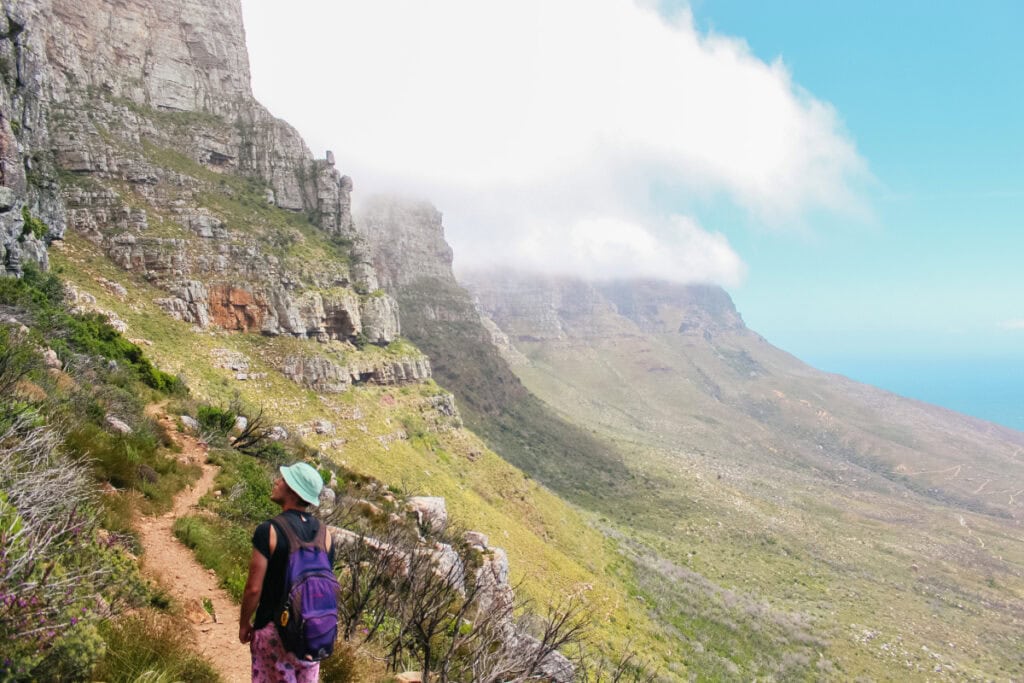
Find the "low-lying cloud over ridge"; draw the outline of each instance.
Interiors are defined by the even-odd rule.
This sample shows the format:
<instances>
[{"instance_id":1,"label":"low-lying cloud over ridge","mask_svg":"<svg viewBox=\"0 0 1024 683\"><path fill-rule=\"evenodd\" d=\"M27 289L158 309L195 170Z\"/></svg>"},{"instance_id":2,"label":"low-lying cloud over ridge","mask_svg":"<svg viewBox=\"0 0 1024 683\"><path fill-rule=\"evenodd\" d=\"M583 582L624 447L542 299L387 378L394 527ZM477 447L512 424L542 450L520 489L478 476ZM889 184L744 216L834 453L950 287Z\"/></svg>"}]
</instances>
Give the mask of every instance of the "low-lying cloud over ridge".
<instances>
[{"instance_id":1,"label":"low-lying cloud over ridge","mask_svg":"<svg viewBox=\"0 0 1024 683\"><path fill-rule=\"evenodd\" d=\"M481 2L477 0L376 0L372 2L292 0L286 10L264 0L243 0L256 94L272 111L294 123L314 147L334 149L342 171L355 177L358 198L370 192L398 192L428 197L442 210L458 264L523 266L588 277L640 276L736 284L743 276L743 263L721 233L700 224L698 215L674 215L652 199L652 187L685 199L677 204L728 201L766 224L788 221L811 209L847 210L857 205L849 184L866 170L833 109L794 84L783 62L763 63L738 39L699 33L687 11L670 20L634 0L528 0Z\"/></svg>"}]
</instances>

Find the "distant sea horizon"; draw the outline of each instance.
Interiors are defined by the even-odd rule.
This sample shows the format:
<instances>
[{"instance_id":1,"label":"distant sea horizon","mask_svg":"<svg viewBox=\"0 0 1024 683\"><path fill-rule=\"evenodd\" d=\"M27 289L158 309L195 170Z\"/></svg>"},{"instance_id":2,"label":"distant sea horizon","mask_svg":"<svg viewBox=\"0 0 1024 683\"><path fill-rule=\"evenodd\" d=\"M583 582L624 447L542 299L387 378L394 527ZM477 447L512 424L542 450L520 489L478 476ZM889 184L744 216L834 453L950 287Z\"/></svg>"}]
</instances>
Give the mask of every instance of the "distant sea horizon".
<instances>
[{"instance_id":1,"label":"distant sea horizon","mask_svg":"<svg viewBox=\"0 0 1024 683\"><path fill-rule=\"evenodd\" d=\"M899 395L944 407L967 415L996 423L1020 431L1024 431L1024 358L1009 358L948 358L944 359L904 358L817 358L805 359L809 364L821 370L842 375L859 382L872 385Z\"/></svg>"}]
</instances>

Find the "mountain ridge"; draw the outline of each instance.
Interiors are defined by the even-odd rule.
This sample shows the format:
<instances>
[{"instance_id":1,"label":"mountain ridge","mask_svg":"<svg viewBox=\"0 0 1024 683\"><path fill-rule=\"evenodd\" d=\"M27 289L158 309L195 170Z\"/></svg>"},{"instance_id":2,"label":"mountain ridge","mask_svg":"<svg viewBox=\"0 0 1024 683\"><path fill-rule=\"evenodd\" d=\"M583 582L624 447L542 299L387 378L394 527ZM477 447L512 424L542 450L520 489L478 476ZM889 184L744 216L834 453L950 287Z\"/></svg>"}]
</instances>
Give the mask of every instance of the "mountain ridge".
<instances>
[{"instance_id":1,"label":"mountain ridge","mask_svg":"<svg viewBox=\"0 0 1024 683\"><path fill-rule=\"evenodd\" d=\"M937 666L972 680L988 667L1006 666L998 648L979 639L1010 645L1013 629L990 627L993 620L1017 624L1020 546L999 542L1019 526L1021 433L812 369L747 328L724 289L650 282L592 282L532 274L460 271L458 287L450 276L411 281L394 291L405 315L422 307L430 324L409 324L408 334L424 346L462 326L472 330L456 348L434 343L429 352L436 365L474 366L473 342L508 359L499 372L511 375L550 418L526 439L508 438L515 426L479 431L492 446L565 497L603 516L605 531L635 563L639 594L661 621L678 630L681 656L722 679L737 675L727 662L760 638L761 655L748 654L750 670L787 677L843 677L867 671L921 675ZM583 434L601 457L566 457L554 469L531 452L551 434ZM954 610L973 604L968 631L952 627L940 636L921 625L948 613L920 598L949 590ZM417 224L413 213L392 212L386 234L443 241L443 226L435 209L428 225ZM445 383L470 407L477 390L465 370L445 376ZM946 647L967 637L983 653L981 669ZM826 639L808 652L807 624ZM938 654L930 666L907 643ZM505 400L498 411L530 419ZM736 639L737 625L765 635ZM756 603L771 596L773 608L761 616ZM379 250L371 237L375 258L402 258ZM708 649L709 633L727 645ZM898 603L904 611L897 618L886 611ZM959 532L947 535L950 513ZM559 477L565 468L573 472L572 482ZM441 279L445 296L430 288ZM775 660L764 652L788 653ZM995 542L1005 555L987 549ZM765 626L764 619L789 626Z\"/></svg>"}]
</instances>

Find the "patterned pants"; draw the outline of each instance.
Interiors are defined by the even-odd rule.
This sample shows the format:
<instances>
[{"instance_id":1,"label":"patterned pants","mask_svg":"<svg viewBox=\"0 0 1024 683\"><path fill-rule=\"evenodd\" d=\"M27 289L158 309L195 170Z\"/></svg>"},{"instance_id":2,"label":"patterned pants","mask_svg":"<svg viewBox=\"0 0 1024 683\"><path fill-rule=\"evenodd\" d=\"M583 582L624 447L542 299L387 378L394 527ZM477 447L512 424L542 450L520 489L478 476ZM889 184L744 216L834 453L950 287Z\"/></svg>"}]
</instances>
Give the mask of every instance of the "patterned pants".
<instances>
[{"instance_id":1,"label":"patterned pants","mask_svg":"<svg viewBox=\"0 0 1024 683\"><path fill-rule=\"evenodd\" d=\"M250 644L252 659L252 683L316 683L319 679L319 662L305 662L298 659L291 653L284 650L275 626L272 622L254 632Z\"/></svg>"}]
</instances>

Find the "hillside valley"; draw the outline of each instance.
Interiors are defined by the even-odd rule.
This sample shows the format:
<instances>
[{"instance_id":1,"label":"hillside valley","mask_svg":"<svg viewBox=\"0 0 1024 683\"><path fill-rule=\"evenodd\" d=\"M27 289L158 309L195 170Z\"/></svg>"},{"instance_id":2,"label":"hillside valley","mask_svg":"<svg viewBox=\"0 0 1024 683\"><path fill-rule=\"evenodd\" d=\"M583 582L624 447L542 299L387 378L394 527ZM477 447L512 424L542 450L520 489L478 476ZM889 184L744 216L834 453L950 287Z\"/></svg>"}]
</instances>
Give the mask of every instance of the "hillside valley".
<instances>
[{"instance_id":1,"label":"hillside valley","mask_svg":"<svg viewBox=\"0 0 1024 683\"><path fill-rule=\"evenodd\" d=\"M601 283L510 272L468 272L456 283L439 211L424 202L382 197L370 201L355 222L367 226L371 252L388 290L400 302L408 336L428 351L441 380L456 393L467 420L496 450L566 498L600 515L603 532L619 541L635 564L638 596L675 634L687 660L720 678L755 670L763 675L895 677L945 675L970 680L1015 671L1021 602L1020 490L1022 434L812 369L747 329L727 294L720 288L637 281ZM396 252L388 244L419 245Z\"/></svg>"},{"instance_id":2,"label":"hillside valley","mask_svg":"<svg viewBox=\"0 0 1024 683\"><path fill-rule=\"evenodd\" d=\"M698 592L732 591L804 619L809 632L828 641L827 653L848 673L909 671L968 678L1019 677L1020 624L1021 608L1021 455L1024 436L1017 432L810 369L745 327L723 290L648 282L590 283L510 273L471 273L464 279L483 313L503 331L524 360L512 366L525 385L564 418L622 451L631 476L600 509L646 570L638 574L658 613L684 630L695 609L687 599L673 601L672 584Z\"/></svg>"}]
</instances>

